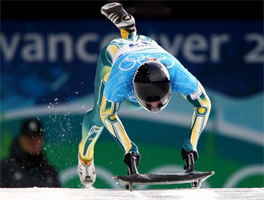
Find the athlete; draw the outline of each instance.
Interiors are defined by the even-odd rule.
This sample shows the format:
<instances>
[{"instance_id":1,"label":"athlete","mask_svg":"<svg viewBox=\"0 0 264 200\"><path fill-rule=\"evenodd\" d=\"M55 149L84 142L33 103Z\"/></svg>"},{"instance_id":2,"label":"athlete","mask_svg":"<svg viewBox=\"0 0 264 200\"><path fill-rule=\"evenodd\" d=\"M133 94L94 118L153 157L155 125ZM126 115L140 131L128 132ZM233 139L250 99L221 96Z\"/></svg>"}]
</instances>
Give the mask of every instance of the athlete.
<instances>
[{"instance_id":1,"label":"athlete","mask_svg":"<svg viewBox=\"0 0 264 200\"><path fill-rule=\"evenodd\" d=\"M121 33L122 38L112 40L103 48L98 59L94 91L94 107L85 114L82 125L82 139L79 145L78 164L78 173L81 181L86 187L90 187L95 182L96 176L94 161L94 146L104 128L106 128L122 147L124 151L124 161L127 166L127 173L130 174L138 173L137 168L133 164L138 165L140 160L140 155L137 145L130 140L121 121L118 116L118 112L121 102L125 102L127 106L133 110L138 110L143 108L152 113L157 113L164 109L169 102L172 93L178 92L189 102L194 106L194 110L191 125L190 131L183 143L183 147L181 151L182 158L185 162L184 170L185 168L187 173L193 171L195 162L198 158L197 145L200 136L207 122L211 107L210 101L203 87L199 82L179 61L150 38L142 35L137 35L137 30L135 26L135 21L132 15L128 14L120 3L111 3L104 5L101 9L101 13L114 23Z\"/></svg>"}]
</instances>

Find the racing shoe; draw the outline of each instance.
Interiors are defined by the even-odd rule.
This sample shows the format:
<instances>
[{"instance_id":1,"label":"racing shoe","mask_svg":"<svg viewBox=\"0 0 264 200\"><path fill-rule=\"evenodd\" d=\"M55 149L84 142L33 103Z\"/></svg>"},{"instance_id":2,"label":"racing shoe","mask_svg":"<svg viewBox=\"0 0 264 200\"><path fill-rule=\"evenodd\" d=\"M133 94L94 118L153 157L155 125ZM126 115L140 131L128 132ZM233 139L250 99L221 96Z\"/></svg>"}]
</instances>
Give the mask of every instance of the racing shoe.
<instances>
[{"instance_id":1,"label":"racing shoe","mask_svg":"<svg viewBox=\"0 0 264 200\"><path fill-rule=\"evenodd\" d=\"M101 7L101 13L104 15L117 26L117 28L126 30L126 31L130 33L135 31L136 30L135 25L135 21L132 15L128 14L124 9L121 3L109 3Z\"/></svg>"},{"instance_id":2,"label":"racing shoe","mask_svg":"<svg viewBox=\"0 0 264 200\"><path fill-rule=\"evenodd\" d=\"M87 161L82 160L79 155L78 158L78 172L80 180L82 183L86 188L92 188L92 186L96 179L96 175L94 163L94 159Z\"/></svg>"}]
</instances>

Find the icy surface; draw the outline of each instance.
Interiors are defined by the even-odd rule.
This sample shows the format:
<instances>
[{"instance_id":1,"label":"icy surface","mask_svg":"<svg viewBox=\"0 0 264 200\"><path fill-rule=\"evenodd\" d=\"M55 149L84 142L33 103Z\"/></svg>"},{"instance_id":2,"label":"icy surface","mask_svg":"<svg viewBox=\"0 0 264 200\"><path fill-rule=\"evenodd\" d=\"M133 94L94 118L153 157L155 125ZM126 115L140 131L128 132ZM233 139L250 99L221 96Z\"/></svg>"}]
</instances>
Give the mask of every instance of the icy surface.
<instances>
[{"instance_id":1,"label":"icy surface","mask_svg":"<svg viewBox=\"0 0 264 200\"><path fill-rule=\"evenodd\" d=\"M146 190L133 190L132 192L124 190L102 189L72 189L62 188L58 189L42 188L34 188L12 189L6 189L0 188L0 200L12 200L16 199L23 200L54 200L52 199L61 200L59 199L68 200L122 200L120 199L131 200L180 200L184 199L189 200L199 199L206 200L233 200L237 199L242 200L264 200L264 188L230 188L208 189L174 189L166 190L168 189Z\"/></svg>"}]
</instances>

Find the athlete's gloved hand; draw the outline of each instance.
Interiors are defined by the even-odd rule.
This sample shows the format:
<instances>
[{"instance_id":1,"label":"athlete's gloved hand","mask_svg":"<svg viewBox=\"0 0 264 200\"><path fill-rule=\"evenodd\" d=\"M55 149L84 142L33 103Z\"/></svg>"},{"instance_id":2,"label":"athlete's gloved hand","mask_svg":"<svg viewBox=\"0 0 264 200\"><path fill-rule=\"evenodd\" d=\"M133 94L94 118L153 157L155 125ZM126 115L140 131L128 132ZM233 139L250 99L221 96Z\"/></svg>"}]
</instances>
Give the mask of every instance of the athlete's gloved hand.
<instances>
[{"instance_id":1,"label":"athlete's gloved hand","mask_svg":"<svg viewBox=\"0 0 264 200\"><path fill-rule=\"evenodd\" d=\"M182 159L185 160L185 164L184 168L186 171L187 172L192 172L194 170L195 162L198 158L198 152L193 150L187 152L183 147L181 151Z\"/></svg>"},{"instance_id":2,"label":"athlete's gloved hand","mask_svg":"<svg viewBox=\"0 0 264 200\"><path fill-rule=\"evenodd\" d=\"M141 157L139 153L137 156L135 152L130 152L126 154L124 158L124 162L126 163L128 167L128 172L127 170L128 175L134 174L138 174L137 166L139 165L140 159Z\"/></svg>"}]
</instances>

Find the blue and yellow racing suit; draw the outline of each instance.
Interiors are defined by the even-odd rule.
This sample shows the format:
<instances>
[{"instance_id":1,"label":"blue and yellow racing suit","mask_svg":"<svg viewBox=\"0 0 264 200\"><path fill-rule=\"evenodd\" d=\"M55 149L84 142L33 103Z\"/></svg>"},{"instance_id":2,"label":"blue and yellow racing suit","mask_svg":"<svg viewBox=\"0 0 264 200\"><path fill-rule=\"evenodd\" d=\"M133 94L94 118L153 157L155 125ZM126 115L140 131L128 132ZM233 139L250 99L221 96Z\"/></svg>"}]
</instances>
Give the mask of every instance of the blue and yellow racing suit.
<instances>
[{"instance_id":1,"label":"blue and yellow racing suit","mask_svg":"<svg viewBox=\"0 0 264 200\"><path fill-rule=\"evenodd\" d=\"M132 151L139 155L138 147L130 140L122 123L117 114L119 109L120 104L123 100L132 109L137 110L141 107L136 100L132 82L135 71L139 65L149 59L153 58L165 65L168 69L171 81L171 88L173 93L178 92L195 107L192 119L190 131L183 144L183 148L187 151L193 150L197 151L197 145L200 135L206 124L211 108L211 103L203 87L195 77L174 57L157 44L155 41L148 37L131 33L125 38L115 39L108 43L102 50L98 59L94 91L94 107L84 115L82 127L82 140L79 146L79 154L82 160L89 162L93 157L94 153L94 146L101 133L105 127L123 148L125 154Z\"/></svg>"}]
</instances>

